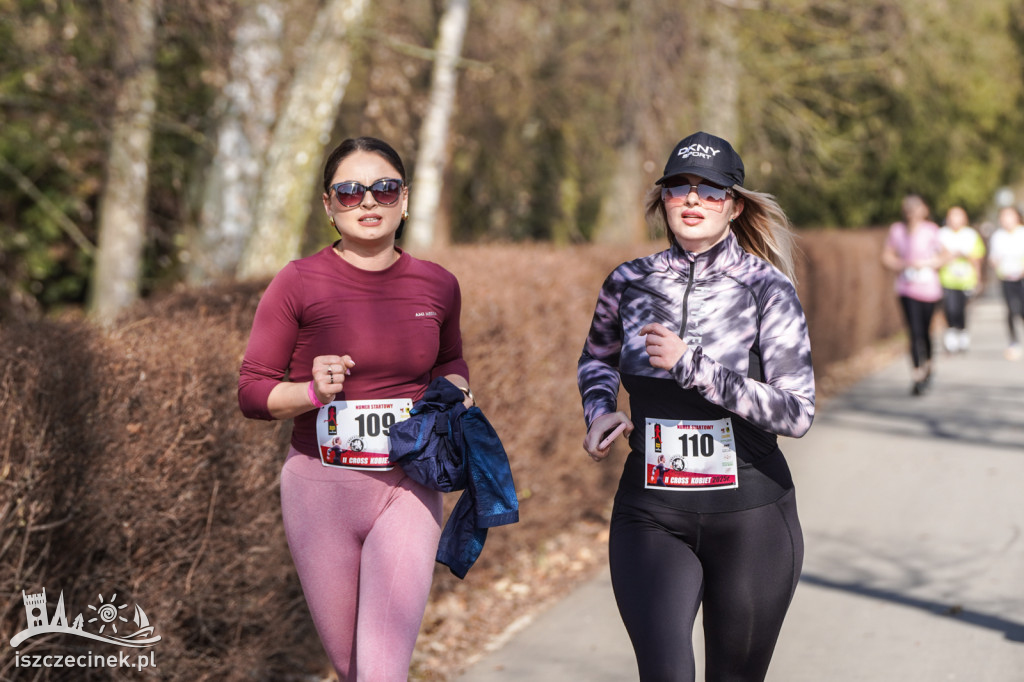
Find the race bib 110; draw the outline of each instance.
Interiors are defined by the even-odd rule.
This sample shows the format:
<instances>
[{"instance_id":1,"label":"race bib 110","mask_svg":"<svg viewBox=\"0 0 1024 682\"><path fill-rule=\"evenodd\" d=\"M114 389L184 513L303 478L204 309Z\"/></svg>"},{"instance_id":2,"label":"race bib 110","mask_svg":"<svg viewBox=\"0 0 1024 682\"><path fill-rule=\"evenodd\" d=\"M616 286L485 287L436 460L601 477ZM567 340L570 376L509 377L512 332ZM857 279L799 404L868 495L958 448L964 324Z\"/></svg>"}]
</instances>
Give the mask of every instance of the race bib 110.
<instances>
[{"instance_id":1,"label":"race bib 110","mask_svg":"<svg viewBox=\"0 0 1024 682\"><path fill-rule=\"evenodd\" d=\"M645 488L679 491L696 491L738 488L738 466L731 418L708 421L682 421L655 419L646 419L645 470Z\"/></svg>"}]
</instances>

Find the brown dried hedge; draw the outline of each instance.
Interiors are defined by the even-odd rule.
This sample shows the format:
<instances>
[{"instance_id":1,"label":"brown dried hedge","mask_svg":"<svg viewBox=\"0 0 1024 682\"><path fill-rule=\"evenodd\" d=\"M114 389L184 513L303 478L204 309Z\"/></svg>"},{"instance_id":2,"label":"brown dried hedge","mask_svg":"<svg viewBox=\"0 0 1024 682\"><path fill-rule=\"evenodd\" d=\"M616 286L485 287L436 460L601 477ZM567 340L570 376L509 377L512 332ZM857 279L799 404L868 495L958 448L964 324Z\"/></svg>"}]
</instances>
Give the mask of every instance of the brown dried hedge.
<instances>
[{"instance_id":1,"label":"brown dried hedge","mask_svg":"<svg viewBox=\"0 0 1024 682\"><path fill-rule=\"evenodd\" d=\"M157 669L133 673L131 679L196 680L314 680L328 669L292 568L281 525L276 479L288 436L288 424L245 421L237 411L237 371L263 282L178 292L141 303L112 330L103 331L77 319L3 323L0 342L0 680L125 680L117 670L17 669L9 639L26 625L21 593L46 588L51 612L62 590L70 619L105 598L143 606L163 640L154 648ZM659 243L633 247L455 246L428 256L459 276L464 296L463 331L476 395L507 447L521 498L521 523L492 530L482 557L464 582L439 567L412 676L418 679L445 679L488 633L551 594L580 565L557 551L559 536L601 527L619 473L616 465L594 466L582 453L582 412L575 384L575 365L601 281L618 262L661 248ZM808 316L819 379L831 365L899 330L890 282L877 264L882 235L877 231L808 233L801 236L800 291ZM55 635L22 643L18 653L82 653L78 638ZM497 603L473 595L505 590ZM528 584L539 565L550 579Z\"/></svg>"}]
</instances>

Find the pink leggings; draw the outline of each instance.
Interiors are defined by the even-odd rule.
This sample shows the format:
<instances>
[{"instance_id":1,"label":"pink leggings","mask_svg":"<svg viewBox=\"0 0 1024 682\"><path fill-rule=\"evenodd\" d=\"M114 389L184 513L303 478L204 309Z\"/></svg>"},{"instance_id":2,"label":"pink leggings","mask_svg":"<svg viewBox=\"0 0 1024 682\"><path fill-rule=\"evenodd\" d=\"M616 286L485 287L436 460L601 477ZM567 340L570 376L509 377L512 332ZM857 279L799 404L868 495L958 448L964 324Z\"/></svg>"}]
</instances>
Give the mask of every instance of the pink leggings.
<instances>
[{"instance_id":1,"label":"pink leggings","mask_svg":"<svg viewBox=\"0 0 1024 682\"><path fill-rule=\"evenodd\" d=\"M301 585L317 631L332 663L343 680L405 681L431 585L442 514L442 495L409 479L399 467L387 472L364 472L323 466L320 461L291 449L281 472L281 500L285 532Z\"/></svg>"}]
</instances>

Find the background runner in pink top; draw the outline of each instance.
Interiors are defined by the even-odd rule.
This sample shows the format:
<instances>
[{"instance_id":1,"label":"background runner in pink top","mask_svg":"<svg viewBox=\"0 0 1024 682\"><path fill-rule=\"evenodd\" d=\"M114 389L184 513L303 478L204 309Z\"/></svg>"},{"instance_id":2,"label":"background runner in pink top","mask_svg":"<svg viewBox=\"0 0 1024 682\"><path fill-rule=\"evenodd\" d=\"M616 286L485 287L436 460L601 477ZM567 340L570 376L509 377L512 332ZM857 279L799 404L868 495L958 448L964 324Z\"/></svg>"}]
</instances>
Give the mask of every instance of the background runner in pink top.
<instances>
[{"instance_id":1,"label":"background runner in pink top","mask_svg":"<svg viewBox=\"0 0 1024 682\"><path fill-rule=\"evenodd\" d=\"M924 393L930 385L932 374L932 346L930 328L936 305L943 298L938 269L948 260L948 255L940 239L938 225L929 220L929 207L919 195L907 195L902 202L903 222L894 223L890 228L888 238L882 254L883 265L897 274L895 286L908 329L913 379L911 393L916 396Z\"/></svg>"},{"instance_id":2,"label":"background runner in pink top","mask_svg":"<svg viewBox=\"0 0 1024 682\"><path fill-rule=\"evenodd\" d=\"M467 392L467 406L472 404L460 333L461 294L455 277L438 265L413 258L394 246L407 214L408 193L402 160L388 144L373 137L346 140L329 155L324 173L323 206L342 239L312 256L291 262L274 278L259 304L239 378L239 404L246 417L261 419L294 419L292 444L281 473L282 514L286 536L310 612L326 651L341 680L405 681L431 584L441 527L442 495L411 480L400 468L378 471L327 466L320 460L315 427L319 405L333 401L419 399L432 379L442 375Z\"/></svg>"},{"instance_id":3,"label":"background runner in pink top","mask_svg":"<svg viewBox=\"0 0 1024 682\"><path fill-rule=\"evenodd\" d=\"M895 286L896 294L917 300L934 302L943 298L939 275L940 255L944 250L939 235L940 226L929 220L923 220L915 224L913 228L908 228L906 223L900 222L893 224L890 229L886 245L900 259L897 276Z\"/></svg>"}]
</instances>

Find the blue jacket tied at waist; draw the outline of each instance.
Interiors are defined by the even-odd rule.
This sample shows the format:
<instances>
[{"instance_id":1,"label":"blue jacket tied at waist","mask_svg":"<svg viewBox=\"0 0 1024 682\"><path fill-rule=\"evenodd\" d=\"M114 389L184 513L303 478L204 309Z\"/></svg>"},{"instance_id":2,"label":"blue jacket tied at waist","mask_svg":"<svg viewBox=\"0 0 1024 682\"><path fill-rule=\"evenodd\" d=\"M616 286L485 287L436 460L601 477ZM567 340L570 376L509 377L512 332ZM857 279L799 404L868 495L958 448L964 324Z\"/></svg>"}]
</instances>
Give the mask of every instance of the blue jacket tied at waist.
<instances>
[{"instance_id":1,"label":"blue jacket tied at waist","mask_svg":"<svg viewBox=\"0 0 1024 682\"><path fill-rule=\"evenodd\" d=\"M519 521L518 502L507 455L497 434L478 407L465 408L463 391L443 377L438 377L430 385L422 400L415 404L408 419L390 427L390 462L401 466L408 476L419 483L442 492L464 491L451 513L441 535L436 560L445 565L459 578L464 578L480 554L489 528Z\"/></svg>"}]
</instances>

